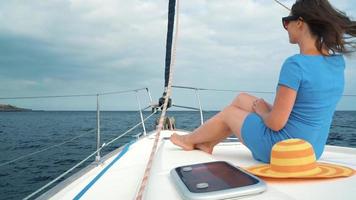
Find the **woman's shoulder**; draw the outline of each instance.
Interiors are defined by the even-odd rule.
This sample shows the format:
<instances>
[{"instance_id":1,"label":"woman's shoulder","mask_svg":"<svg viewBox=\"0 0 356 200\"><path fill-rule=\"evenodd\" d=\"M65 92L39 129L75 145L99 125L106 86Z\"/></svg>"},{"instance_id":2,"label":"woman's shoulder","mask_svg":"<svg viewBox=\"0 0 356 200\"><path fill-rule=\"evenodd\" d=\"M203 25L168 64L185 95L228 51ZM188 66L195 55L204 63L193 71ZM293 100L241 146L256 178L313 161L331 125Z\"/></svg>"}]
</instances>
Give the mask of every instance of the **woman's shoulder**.
<instances>
[{"instance_id":1,"label":"woman's shoulder","mask_svg":"<svg viewBox=\"0 0 356 200\"><path fill-rule=\"evenodd\" d=\"M324 55L314 55L304 54L298 53L300 54L295 54L287 58L288 59L302 60L307 59L318 59L316 60L321 59L339 59L344 60L344 58L343 54L334 54L326 56Z\"/></svg>"},{"instance_id":2,"label":"woman's shoulder","mask_svg":"<svg viewBox=\"0 0 356 200\"><path fill-rule=\"evenodd\" d=\"M299 54L295 54L295 55L290 56L286 58L283 65L293 65L297 66L300 65L301 58L300 58Z\"/></svg>"},{"instance_id":3,"label":"woman's shoulder","mask_svg":"<svg viewBox=\"0 0 356 200\"><path fill-rule=\"evenodd\" d=\"M305 65L306 63L310 64L311 62L314 63L322 63L327 62L334 65L339 65L344 66L345 64L344 56L341 54L336 54L327 56L321 55L313 55L299 54L295 54L291 56L290 56L286 59L285 63L291 63L289 62L295 63L298 65Z\"/></svg>"}]
</instances>

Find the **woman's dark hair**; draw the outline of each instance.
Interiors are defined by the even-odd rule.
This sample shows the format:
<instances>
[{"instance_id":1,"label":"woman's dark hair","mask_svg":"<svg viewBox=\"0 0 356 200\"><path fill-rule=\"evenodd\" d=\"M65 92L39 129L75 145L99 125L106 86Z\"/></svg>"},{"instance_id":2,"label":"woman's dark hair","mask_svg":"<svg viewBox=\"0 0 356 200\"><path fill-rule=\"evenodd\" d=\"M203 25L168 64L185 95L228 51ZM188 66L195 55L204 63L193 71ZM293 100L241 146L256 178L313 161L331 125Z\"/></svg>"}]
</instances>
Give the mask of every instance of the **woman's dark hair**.
<instances>
[{"instance_id":1,"label":"woman's dark hair","mask_svg":"<svg viewBox=\"0 0 356 200\"><path fill-rule=\"evenodd\" d=\"M294 15L301 16L308 25L312 34L316 36L317 38L315 46L321 52L323 52L322 49L326 49L330 51L335 55L335 52L342 53L350 53L356 51L356 43L353 39L353 37L356 37L356 21L352 21L345 13L339 10L334 8L327 0L297 0L293 6L292 5L291 14Z\"/></svg>"}]
</instances>

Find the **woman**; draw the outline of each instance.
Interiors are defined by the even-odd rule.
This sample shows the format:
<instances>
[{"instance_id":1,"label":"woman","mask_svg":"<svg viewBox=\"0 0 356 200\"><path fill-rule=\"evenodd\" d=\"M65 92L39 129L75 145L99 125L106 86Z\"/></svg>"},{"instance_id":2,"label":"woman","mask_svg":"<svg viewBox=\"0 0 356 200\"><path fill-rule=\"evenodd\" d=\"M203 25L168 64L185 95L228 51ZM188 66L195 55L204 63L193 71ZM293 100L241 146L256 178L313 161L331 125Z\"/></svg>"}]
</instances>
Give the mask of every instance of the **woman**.
<instances>
[{"instance_id":1,"label":"woman","mask_svg":"<svg viewBox=\"0 0 356 200\"><path fill-rule=\"evenodd\" d=\"M282 18L284 28L288 31L290 43L299 45L300 53L290 57L284 62L280 72L276 95L273 106L263 100L245 93L239 94L231 104L190 134L182 136L174 134L170 138L172 142L186 150L199 149L208 153L212 153L214 146L227 137L233 132L250 150L255 159L269 164L270 158L270 152L273 145L279 141L291 138L299 138L307 141L312 144L317 158L320 158L325 146L333 116L336 106L342 95L344 87L344 72L345 64L343 55L355 50L355 43L346 39L345 35L349 36L349 39L356 36L356 22L351 20L343 13L333 8L327 0L297 0L292 7L290 16Z\"/></svg>"}]
</instances>

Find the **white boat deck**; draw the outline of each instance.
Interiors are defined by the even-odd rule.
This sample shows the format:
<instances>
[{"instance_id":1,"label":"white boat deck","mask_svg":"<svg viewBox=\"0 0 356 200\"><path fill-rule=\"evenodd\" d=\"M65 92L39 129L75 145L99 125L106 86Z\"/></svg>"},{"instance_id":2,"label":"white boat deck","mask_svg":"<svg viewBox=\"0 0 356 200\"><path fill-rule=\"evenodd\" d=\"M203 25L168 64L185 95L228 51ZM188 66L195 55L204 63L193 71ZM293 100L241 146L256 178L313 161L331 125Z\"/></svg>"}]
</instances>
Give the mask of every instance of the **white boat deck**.
<instances>
[{"instance_id":1,"label":"white boat deck","mask_svg":"<svg viewBox=\"0 0 356 200\"><path fill-rule=\"evenodd\" d=\"M126 149L126 153L115 151L100 165L92 165L75 175L70 179L60 184L40 197L42 199L134 199L142 179L154 140L155 133L147 137L143 138L132 144ZM204 162L224 160L241 167L248 167L259 163L253 159L250 152L245 146L238 142L221 143L215 147L213 155L207 154L201 151L184 151L174 145L167 139L172 133L172 131L162 131L160 140L151 173L148 185L143 199L155 200L164 199L168 199L172 200L181 198L173 183L170 179L169 171L172 169L179 166ZM242 199L272 199L276 200L303 199L321 199L325 200L346 199L356 199L355 184L356 186L356 175L352 176L353 177L322 180L278 180L266 180L268 187L264 193L255 196L245 197ZM356 169L356 149L339 147L327 146L322 157L319 161L340 164ZM175 131L179 134L184 134L183 132ZM119 160L117 156L122 156Z\"/></svg>"}]
</instances>

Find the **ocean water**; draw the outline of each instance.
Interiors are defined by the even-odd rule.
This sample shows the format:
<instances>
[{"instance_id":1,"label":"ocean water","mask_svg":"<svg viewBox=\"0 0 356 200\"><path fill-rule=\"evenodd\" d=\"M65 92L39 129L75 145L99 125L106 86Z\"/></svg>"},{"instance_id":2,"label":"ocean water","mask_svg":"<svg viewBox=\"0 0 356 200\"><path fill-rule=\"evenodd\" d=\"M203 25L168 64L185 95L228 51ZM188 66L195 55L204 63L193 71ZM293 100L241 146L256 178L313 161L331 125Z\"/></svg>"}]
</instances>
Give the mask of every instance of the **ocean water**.
<instances>
[{"instance_id":1,"label":"ocean water","mask_svg":"<svg viewBox=\"0 0 356 200\"><path fill-rule=\"evenodd\" d=\"M0 112L0 199L21 199L38 189L58 176L96 150L96 112L92 111L47 111L45 112ZM330 132L327 144L356 148L356 111L336 111ZM101 138L102 142L107 142L123 133L131 127L140 122L140 117L138 112L130 111L105 111L101 113ZM181 129L192 130L200 125L200 116L198 112L182 111L172 111L167 114L175 117L177 128ZM134 139L134 135L143 131L141 126L102 151L102 156ZM1 164L24 155L58 144L80 135L83 136L65 144L3 166ZM155 126L155 120L160 116L157 114L151 118L145 123L147 131L153 130ZM204 113L205 120L217 113L212 111ZM94 157L77 169L74 173L92 162ZM147 116L151 113L147 112L143 114Z\"/></svg>"}]
</instances>

